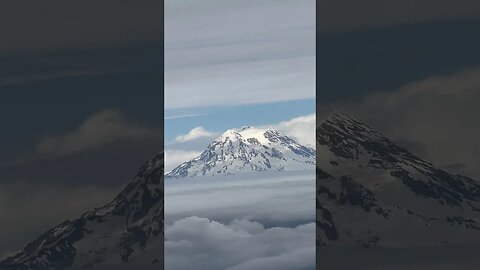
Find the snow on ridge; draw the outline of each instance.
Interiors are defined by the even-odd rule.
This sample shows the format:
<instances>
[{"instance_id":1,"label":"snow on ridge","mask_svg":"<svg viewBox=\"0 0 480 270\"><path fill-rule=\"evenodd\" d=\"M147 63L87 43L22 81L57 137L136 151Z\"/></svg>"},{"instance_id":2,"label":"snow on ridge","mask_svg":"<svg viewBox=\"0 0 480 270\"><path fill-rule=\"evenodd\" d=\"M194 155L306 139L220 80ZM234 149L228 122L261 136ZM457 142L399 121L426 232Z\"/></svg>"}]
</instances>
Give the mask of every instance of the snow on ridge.
<instances>
[{"instance_id":1,"label":"snow on ridge","mask_svg":"<svg viewBox=\"0 0 480 270\"><path fill-rule=\"evenodd\" d=\"M302 144L272 128L266 128L244 127L240 129L229 129L213 141L201 155L189 161L184 162L174 169L166 174L167 177L179 178L186 177L204 175L229 175L251 171L267 171L272 170L283 171L313 169L315 162L315 150Z\"/></svg>"}]
</instances>

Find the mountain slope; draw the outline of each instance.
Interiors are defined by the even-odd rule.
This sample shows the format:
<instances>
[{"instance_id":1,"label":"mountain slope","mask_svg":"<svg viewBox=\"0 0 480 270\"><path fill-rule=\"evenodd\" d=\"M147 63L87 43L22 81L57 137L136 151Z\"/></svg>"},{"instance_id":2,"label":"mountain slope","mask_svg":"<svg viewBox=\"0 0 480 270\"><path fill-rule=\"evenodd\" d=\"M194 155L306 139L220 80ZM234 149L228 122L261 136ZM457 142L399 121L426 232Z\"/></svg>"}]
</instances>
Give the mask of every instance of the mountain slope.
<instances>
[{"instance_id":1,"label":"mountain slope","mask_svg":"<svg viewBox=\"0 0 480 270\"><path fill-rule=\"evenodd\" d=\"M174 178L187 177L203 175L222 175L237 174L242 172L276 170L280 171L312 169L315 164L315 150L309 147L302 145L293 139L273 129L259 129L248 127L238 130L228 130L215 140L204 150L200 156L180 165L165 176Z\"/></svg>"},{"instance_id":2,"label":"mountain slope","mask_svg":"<svg viewBox=\"0 0 480 270\"><path fill-rule=\"evenodd\" d=\"M136 269L147 269L154 266L161 267L163 260L163 200L163 188L164 162L162 153L145 163L136 176L113 201L104 206L85 213L80 217L71 221L66 221L46 232L34 241L27 245L23 251L0 262L0 269L4 270L69 269L86 269L94 267L98 269L118 269L119 266L130 265Z\"/></svg>"},{"instance_id":3,"label":"mountain slope","mask_svg":"<svg viewBox=\"0 0 480 270\"><path fill-rule=\"evenodd\" d=\"M344 115L333 113L317 127L317 245L372 246L396 247L423 246L470 243L480 243L480 183L467 177L448 173L423 160L405 149L396 145L387 138L366 125Z\"/></svg>"}]
</instances>

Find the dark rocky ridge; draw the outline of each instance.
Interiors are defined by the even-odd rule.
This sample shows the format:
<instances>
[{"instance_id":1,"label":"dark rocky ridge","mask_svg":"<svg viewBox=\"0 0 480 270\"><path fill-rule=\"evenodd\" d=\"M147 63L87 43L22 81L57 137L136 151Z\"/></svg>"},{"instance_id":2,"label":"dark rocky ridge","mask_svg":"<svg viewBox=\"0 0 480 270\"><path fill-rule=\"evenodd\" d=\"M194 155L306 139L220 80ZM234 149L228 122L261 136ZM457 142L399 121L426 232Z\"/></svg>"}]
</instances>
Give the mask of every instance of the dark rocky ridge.
<instances>
[{"instance_id":1,"label":"dark rocky ridge","mask_svg":"<svg viewBox=\"0 0 480 270\"><path fill-rule=\"evenodd\" d=\"M100 208L85 213L79 218L71 221L67 221L49 230L25 247L23 251L0 262L0 270L36 270L65 269L74 265L80 256L84 262L81 268L97 267L94 269L101 269L101 263L108 257L117 257L119 261L128 262L133 254L138 254L153 241L163 241L164 215L163 205L164 201L163 192L164 161L161 153L143 165L135 177L120 193L112 202ZM87 242L88 250L78 250L77 244ZM105 224L111 231L95 230ZM163 260L163 251L159 250L158 257L153 259ZM106 247L101 238L109 240ZM107 245L111 242L111 246Z\"/></svg>"},{"instance_id":2,"label":"dark rocky ridge","mask_svg":"<svg viewBox=\"0 0 480 270\"><path fill-rule=\"evenodd\" d=\"M317 245L358 245L366 247L379 245L394 246L402 242L395 235L410 235L408 224L400 228L394 223L403 222L415 224L415 230L429 232L429 227L437 227L449 236L445 238L455 241L455 233L463 234L480 239L480 214L479 210L480 200L480 183L468 177L448 173L423 160L403 147L398 146L381 134L364 124L354 119L338 113L333 113L321 122L317 129ZM427 240L415 240L412 235L412 240L404 240L412 245L427 244ZM370 222L370 228L346 223L362 224ZM433 233L429 241L436 242ZM460 229L448 232L449 227Z\"/></svg>"}]
</instances>

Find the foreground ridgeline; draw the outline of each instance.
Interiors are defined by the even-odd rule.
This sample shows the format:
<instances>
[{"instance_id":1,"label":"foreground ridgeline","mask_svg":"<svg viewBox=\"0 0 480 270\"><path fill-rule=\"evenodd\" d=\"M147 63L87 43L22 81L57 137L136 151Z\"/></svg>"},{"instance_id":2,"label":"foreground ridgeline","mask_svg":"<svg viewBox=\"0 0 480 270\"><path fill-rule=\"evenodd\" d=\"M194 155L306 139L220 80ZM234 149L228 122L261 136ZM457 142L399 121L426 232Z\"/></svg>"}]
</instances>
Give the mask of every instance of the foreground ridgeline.
<instances>
[{"instance_id":1,"label":"foreground ridgeline","mask_svg":"<svg viewBox=\"0 0 480 270\"><path fill-rule=\"evenodd\" d=\"M154 267L161 269L163 264L163 218L164 212L163 207L164 197L163 186L164 162L162 153L146 163L139 171L137 175L112 202L100 208L87 212L77 219L63 223L46 232L37 239L26 246L24 250L0 263L0 270L71 269L121 269L128 266L132 269L150 269Z\"/></svg>"},{"instance_id":2,"label":"foreground ridgeline","mask_svg":"<svg viewBox=\"0 0 480 270\"><path fill-rule=\"evenodd\" d=\"M313 170L315 165L315 150L310 147L301 144L295 140L273 129L262 129L247 127L240 130L228 130L212 142L201 155L180 165L166 174L166 177L173 178L200 176L233 175L245 172L274 171Z\"/></svg>"},{"instance_id":3,"label":"foreground ridgeline","mask_svg":"<svg viewBox=\"0 0 480 270\"><path fill-rule=\"evenodd\" d=\"M406 247L477 243L480 239L480 183L467 177L448 173L423 160L405 149L396 145L391 141L366 125L338 113L334 113L322 121L317 129L317 246Z\"/></svg>"}]
</instances>

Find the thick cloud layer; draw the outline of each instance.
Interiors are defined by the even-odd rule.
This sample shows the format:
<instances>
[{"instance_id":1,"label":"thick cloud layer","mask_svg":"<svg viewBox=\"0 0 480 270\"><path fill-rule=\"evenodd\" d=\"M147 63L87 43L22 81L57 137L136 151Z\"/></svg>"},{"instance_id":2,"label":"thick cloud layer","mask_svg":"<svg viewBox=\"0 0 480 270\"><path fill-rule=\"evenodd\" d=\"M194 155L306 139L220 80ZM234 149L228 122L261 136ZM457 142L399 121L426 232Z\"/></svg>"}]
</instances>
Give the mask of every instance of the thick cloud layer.
<instances>
[{"instance_id":1,"label":"thick cloud layer","mask_svg":"<svg viewBox=\"0 0 480 270\"><path fill-rule=\"evenodd\" d=\"M313 172L268 173L225 177L205 177L167 181L165 193L166 237L165 248L166 269L236 269L313 269L315 264L315 227L314 223L315 213L315 176Z\"/></svg>"},{"instance_id":2,"label":"thick cloud layer","mask_svg":"<svg viewBox=\"0 0 480 270\"><path fill-rule=\"evenodd\" d=\"M177 221L167 228L166 255L166 269L226 269L233 270L276 269L313 269L315 265L314 261L315 251L314 245L315 223L310 223L293 228L277 227L266 229L261 223L245 220L234 220L228 224L223 224L209 219L192 216Z\"/></svg>"}]
</instances>

